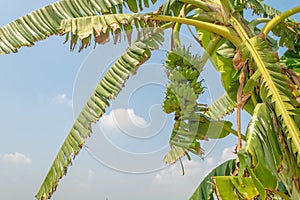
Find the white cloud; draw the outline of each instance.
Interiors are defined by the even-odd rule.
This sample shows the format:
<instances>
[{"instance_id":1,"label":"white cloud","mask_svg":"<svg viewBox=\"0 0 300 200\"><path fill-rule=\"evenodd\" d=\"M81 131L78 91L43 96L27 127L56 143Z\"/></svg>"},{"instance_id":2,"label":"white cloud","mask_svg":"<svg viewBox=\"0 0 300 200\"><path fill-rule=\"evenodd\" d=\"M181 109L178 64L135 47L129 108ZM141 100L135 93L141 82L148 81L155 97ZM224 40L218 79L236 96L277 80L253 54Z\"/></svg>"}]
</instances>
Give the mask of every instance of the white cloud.
<instances>
[{"instance_id":1,"label":"white cloud","mask_svg":"<svg viewBox=\"0 0 300 200\"><path fill-rule=\"evenodd\" d=\"M144 118L137 115L135 113L133 109L115 109L110 112L110 113L103 116L100 121L101 125L103 125L107 128L117 128L125 130L135 127L139 128L143 128L147 126L147 123Z\"/></svg>"},{"instance_id":2,"label":"white cloud","mask_svg":"<svg viewBox=\"0 0 300 200\"><path fill-rule=\"evenodd\" d=\"M23 154L18 152L14 153L9 153L2 155L0 153L0 159L4 162L16 164L31 164L32 162L32 160L30 158Z\"/></svg>"},{"instance_id":3,"label":"white cloud","mask_svg":"<svg viewBox=\"0 0 300 200\"><path fill-rule=\"evenodd\" d=\"M214 159L213 157L209 157L204 160L197 161L196 159L189 160L185 160L183 161L184 171L184 176L182 176L182 170L179 162L161 171L155 175L154 179L154 183L159 184L171 184L172 186L172 182L184 181L188 183L190 181L197 183L199 182L199 177L204 178L216 164Z\"/></svg>"},{"instance_id":4,"label":"white cloud","mask_svg":"<svg viewBox=\"0 0 300 200\"><path fill-rule=\"evenodd\" d=\"M235 146L234 147L230 147L224 148L224 149L221 155L217 157L209 156L211 157L205 157L204 160L198 160L194 158L195 159L189 160L184 160L183 163L185 173L183 177L181 167L179 162L169 167L162 170L155 175L154 179L154 183L157 184L162 184L164 185L171 184L178 181L184 181L188 183L190 181L194 181L195 177L199 177L197 178L196 178L198 182L202 180L198 180L200 176L200 179L205 178L206 175L213 169L219 165L227 160L236 158L236 154L233 153Z\"/></svg>"},{"instance_id":5,"label":"white cloud","mask_svg":"<svg viewBox=\"0 0 300 200\"><path fill-rule=\"evenodd\" d=\"M221 156L220 161L220 163L222 163L230 159L232 159L236 158L236 154L233 153L235 148L235 145L234 147L224 148L224 149Z\"/></svg>"},{"instance_id":6,"label":"white cloud","mask_svg":"<svg viewBox=\"0 0 300 200\"><path fill-rule=\"evenodd\" d=\"M88 169L88 180L89 182L93 181L93 180L95 176L95 172L94 171L90 169L89 171Z\"/></svg>"},{"instance_id":7,"label":"white cloud","mask_svg":"<svg viewBox=\"0 0 300 200\"><path fill-rule=\"evenodd\" d=\"M212 168L212 166L205 161L197 160L190 160L192 161L184 160L183 163L185 172L183 176L181 167L179 162L157 173L152 180L152 187L159 193L166 191L174 192L174 188L176 193L186 194L184 199L188 199L191 193L199 184ZM176 200L176 196L172 198Z\"/></svg>"},{"instance_id":8,"label":"white cloud","mask_svg":"<svg viewBox=\"0 0 300 200\"><path fill-rule=\"evenodd\" d=\"M210 165L214 163L215 161L216 160L212 157L209 157L204 160L208 163L206 164L210 164Z\"/></svg>"},{"instance_id":9,"label":"white cloud","mask_svg":"<svg viewBox=\"0 0 300 200\"><path fill-rule=\"evenodd\" d=\"M64 94L58 94L54 96L51 100L51 103L54 104L65 104L70 107L72 107L72 100L68 98L68 96L67 95L63 93Z\"/></svg>"},{"instance_id":10,"label":"white cloud","mask_svg":"<svg viewBox=\"0 0 300 200\"><path fill-rule=\"evenodd\" d=\"M158 172L155 176L153 182L156 184L166 185L169 184L171 185L177 182L181 182L185 183L190 184L189 182L199 183L210 171L227 160L236 158L236 154L233 153L235 148L235 146L224 148L221 154L214 155L205 157L203 161L196 157L192 155L192 160L184 159L183 164L185 173L183 177L181 167L179 161L175 164Z\"/></svg>"},{"instance_id":11,"label":"white cloud","mask_svg":"<svg viewBox=\"0 0 300 200\"><path fill-rule=\"evenodd\" d=\"M65 94L57 94L54 98L53 96L52 102L55 103L61 104L66 102L67 100L67 95Z\"/></svg>"}]
</instances>

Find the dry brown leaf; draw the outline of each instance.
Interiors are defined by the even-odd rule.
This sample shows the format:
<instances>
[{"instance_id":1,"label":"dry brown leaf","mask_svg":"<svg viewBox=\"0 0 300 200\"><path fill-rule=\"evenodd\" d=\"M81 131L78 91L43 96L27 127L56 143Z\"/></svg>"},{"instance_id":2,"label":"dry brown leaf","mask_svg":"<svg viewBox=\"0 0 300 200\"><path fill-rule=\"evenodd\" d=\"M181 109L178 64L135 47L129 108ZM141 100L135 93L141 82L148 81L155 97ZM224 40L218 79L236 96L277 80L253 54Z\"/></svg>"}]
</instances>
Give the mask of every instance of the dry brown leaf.
<instances>
[{"instance_id":1,"label":"dry brown leaf","mask_svg":"<svg viewBox=\"0 0 300 200\"><path fill-rule=\"evenodd\" d=\"M242 56L239 49L237 49L233 59L233 65L236 70L239 70L245 65L245 61L242 60Z\"/></svg>"},{"instance_id":2,"label":"dry brown leaf","mask_svg":"<svg viewBox=\"0 0 300 200\"><path fill-rule=\"evenodd\" d=\"M118 23L114 22L109 25L112 30L115 31L118 29L120 29L120 27Z\"/></svg>"},{"instance_id":3,"label":"dry brown leaf","mask_svg":"<svg viewBox=\"0 0 300 200\"><path fill-rule=\"evenodd\" d=\"M107 31L106 33L102 33L102 34L96 36L95 38L95 42L102 45L110 41L109 36L109 32Z\"/></svg>"}]
</instances>

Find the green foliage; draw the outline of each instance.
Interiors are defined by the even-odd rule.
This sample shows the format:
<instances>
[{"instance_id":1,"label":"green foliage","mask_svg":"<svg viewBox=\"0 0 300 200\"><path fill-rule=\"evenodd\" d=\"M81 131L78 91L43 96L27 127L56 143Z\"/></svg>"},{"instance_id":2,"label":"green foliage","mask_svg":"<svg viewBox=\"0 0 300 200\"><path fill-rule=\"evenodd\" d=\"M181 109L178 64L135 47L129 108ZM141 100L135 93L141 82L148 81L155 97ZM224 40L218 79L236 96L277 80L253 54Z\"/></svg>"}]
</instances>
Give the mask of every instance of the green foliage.
<instances>
[{"instance_id":1,"label":"green foliage","mask_svg":"<svg viewBox=\"0 0 300 200\"><path fill-rule=\"evenodd\" d=\"M137 28L138 38L111 67L99 83L77 118L52 165L36 197L40 200L49 199L56 188L60 179L66 174L67 168L83 146L85 141L92 133L91 124L96 122L103 115L111 100L115 98L122 89L127 79L151 56L151 52L165 39L159 28L172 28L172 50L167 55L165 62L166 71L169 82L166 88L166 95L162 107L167 114L174 113L174 124L169 143L171 149L164 159L165 163L174 163L183 156L191 152L202 157L204 152L199 141L203 140L224 138L233 133L243 139L243 135L232 129L232 123L219 119L229 114L236 108L244 108L252 117L248 125L245 147L238 151L238 159L229 161L217 167L203 181L190 199L213 199L213 191L219 199L244 199L299 199L300 149L300 86L299 23L291 18L289 12L282 13L258 0L226 0L218 1L168 0L158 10L151 13L140 13L144 7L149 7L149 0L61 0L24 16L0 28L0 53L16 52L22 46L32 46L36 41L45 39L52 35L67 35L72 51L80 40L79 51L89 46L93 38L96 43L103 44L109 40L110 33L116 43L124 31L130 44L133 27ZM206 91L199 77L208 58L220 75L225 94L209 106L198 102L200 95ZM199 38L193 35L205 51L202 57L192 55L187 48L182 47L178 33L183 23L195 26ZM243 15L244 9L250 9L256 14L263 16L262 20L248 22ZM289 47L279 61L276 51L278 45ZM278 42L267 35L271 30L279 38ZM256 25L262 22L267 23L261 31ZM133 14L123 14L124 10L134 12ZM296 14L300 7L291 10Z\"/></svg>"},{"instance_id":2,"label":"green foliage","mask_svg":"<svg viewBox=\"0 0 300 200\"><path fill-rule=\"evenodd\" d=\"M292 149L295 155L297 155L297 162L300 163L300 134L299 129L293 120L293 116L298 109L296 107L298 103L289 88L289 83L287 77L283 75L280 67L278 64L278 58L274 52L272 52L270 48L266 42L262 38L258 37L255 37L250 39L253 51L250 50L246 45L241 47L241 52L244 60L248 59L252 60L256 60L256 62L260 62L258 66L260 72L262 75L260 84L264 87L261 87L260 94L261 99L270 103L270 104L274 109L276 114L281 121L283 128L291 142ZM256 54L253 54L254 50Z\"/></svg>"},{"instance_id":3,"label":"green foliage","mask_svg":"<svg viewBox=\"0 0 300 200\"><path fill-rule=\"evenodd\" d=\"M282 130L280 125L276 119L276 116L273 110L267 104L263 103L257 105L247 130L247 142L245 148L245 152L240 152L239 155L241 161L245 162L246 167L252 177L255 175L256 181L262 185L264 189L270 190L272 191L280 189L279 191L283 193L289 193L293 199L299 199L299 194L292 185L292 177L297 177L299 169L293 164L287 164L296 157L290 155L288 148L284 145L285 141L282 140L281 135ZM293 181L299 182L299 177L297 179ZM284 185L284 187L279 187L280 185Z\"/></svg>"},{"instance_id":4,"label":"green foliage","mask_svg":"<svg viewBox=\"0 0 300 200\"><path fill-rule=\"evenodd\" d=\"M245 151L251 155L251 164L247 163L251 169L260 183L266 188L273 190L277 187L277 176L276 178L277 171L280 167L281 163L281 152L280 148L278 144L278 138L280 130L275 130L275 125L273 124L272 113L266 104L258 104L255 110L247 130L247 144L245 147ZM239 156L242 157L242 151ZM261 163L264 161L267 165ZM268 126L265 125L268 124Z\"/></svg>"},{"instance_id":5,"label":"green foliage","mask_svg":"<svg viewBox=\"0 0 300 200\"><path fill-rule=\"evenodd\" d=\"M218 198L227 199L234 196L237 198L248 199L252 199L259 196L261 199L270 198L278 198L289 199L288 194L294 199L299 199L299 194L293 186L291 177L297 177L299 169L296 167L287 163L294 158L285 158L289 155L286 148L283 144L280 138L281 130L280 124L277 123L275 114L266 103L257 104L247 130L247 138L245 148L238 152L239 162L239 172L238 176L223 175L219 175L214 178ZM298 178L292 180L299 182ZM194 198L198 200L203 198Z\"/></svg>"},{"instance_id":6,"label":"green foliage","mask_svg":"<svg viewBox=\"0 0 300 200\"><path fill-rule=\"evenodd\" d=\"M279 15L280 13L281 12L276 9L275 9L270 6L263 3L263 0L233 0L233 5L234 5L236 10L242 11L245 9L251 9L253 12L254 13L258 15L262 15L265 17L269 17L273 18L275 16Z\"/></svg>"},{"instance_id":7,"label":"green foliage","mask_svg":"<svg viewBox=\"0 0 300 200\"><path fill-rule=\"evenodd\" d=\"M227 161L218 166L214 169L203 179L201 183L197 188L189 200L200 200L198 199L205 200L211 200L215 198L213 198L214 188L213 181L213 177L222 176L231 176L233 173L235 169L235 160L231 160Z\"/></svg>"},{"instance_id":8,"label":"green foliage","mask_svg":"<svg viewBox=\"0 0 300 200\"><path fill-rule=\"evenodd\" d=\"M233 112L236 106L236 102L232 101L232 100L228 95L226 92L224 95L223 95L209 106L208 109L208 110L205 114L210 117L214 119L219 119Z\"/></svg>"},{"instance_id":9,"label":"green foliage","mask_svg":"<svg viewBox=\"0 0 300 200\"><path fill-rule=\"evenodd\" d=\"M163 14L165 15L178 16L182 7L183 7L184 3L180 1L176 0L167 0L164 4L162 10L163 8Z\"/></svg>"},{"instance_id":10,"label":"green foliage","mask_svg":"<svg viewBox=\"0 0 300 200\"><path fill-rule=\"evenodd\" d=\"M300 38L299 34L300 30L300 26L298 22L290 20L286 21L288 22L284 22L280 23L272 29L272 31L275 35L280 37L279 41L279 45L288 47L289 49L295 51L295 42L299 40Z\"/></svg>"},{"instance_id":11,"label":"green foliage","mask_svg":"<svg viewBox=\"0 0 300 200\"><path fill-rule=\"evenodd\" d=\"M216 185L216 195L217 195L219 199L254 199L259 194L257 189L256 188L252 179L247 177L239 178L240 177L230 176L217 176L213 178Z\"/></svg>"}]
</instances>

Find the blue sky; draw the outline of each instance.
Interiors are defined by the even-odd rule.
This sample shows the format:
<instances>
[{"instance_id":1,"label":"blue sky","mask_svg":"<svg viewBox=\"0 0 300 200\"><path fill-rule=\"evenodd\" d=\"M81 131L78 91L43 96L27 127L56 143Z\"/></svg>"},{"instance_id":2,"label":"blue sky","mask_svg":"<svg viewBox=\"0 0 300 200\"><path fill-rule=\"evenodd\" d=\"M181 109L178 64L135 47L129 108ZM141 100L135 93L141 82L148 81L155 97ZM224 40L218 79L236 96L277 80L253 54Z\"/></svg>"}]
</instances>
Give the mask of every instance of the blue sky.
<instances>
[{"instance_id":1,"label":"blue sky","mask_svg":"<svg viewBox=\"0 0 300 200\"><path fill-rule=\"evenodd\" d=\"M126 47L126 43L122 43L116 48L110 44L100 46L95 50L90 48L80 53L69 51L68 45L63 45L64 37L53 36L44 41L40 41L32 48L21 48L17 54L2 55L0 61L0 89L2 94L0 101L0 124L1 128L0 153L0 199L17 200L21 199L28 200L33 199L49 168L56 154L68 132L76 115L84 102L106 68ZM165 167L162 162L172 125L172 116L163 115L159 105L163 98L165 78L161 75L163 71L160 67L162 50L131 79L118 99L114 102L101 122L94 126L95 134L87 142L90 153L84 149L69 169L68 175L61 181L57 191L52 199L56 200L65 199L79 200L84 199L97 200L107 198L111 200L128 199L187 199L206 173L220 162L233 156L231 152L236 142L235 138L231 136L217 143L213 141L204 144L207 155L204 161L196 157L191 161L185 161L186 175L182 177L180 165ZM0 14L1 12L0 25L3 25L31 11L54 1L5 1L1 0ZM282 10L298 5L294 0L283 1L272 1L275 8ZM205 83L211 88L210 93L214 98L223 92L214 86L216 79L213 78ZM213 74L208 65L205 72L209 75ZM131 119L128 123L122 123L126 118ZM161 169L150 173L142 173L156 169ZM142 82L143 87L135 87ZM148 71L155 68L154 72Z\"/></svg>"}]
</instances>

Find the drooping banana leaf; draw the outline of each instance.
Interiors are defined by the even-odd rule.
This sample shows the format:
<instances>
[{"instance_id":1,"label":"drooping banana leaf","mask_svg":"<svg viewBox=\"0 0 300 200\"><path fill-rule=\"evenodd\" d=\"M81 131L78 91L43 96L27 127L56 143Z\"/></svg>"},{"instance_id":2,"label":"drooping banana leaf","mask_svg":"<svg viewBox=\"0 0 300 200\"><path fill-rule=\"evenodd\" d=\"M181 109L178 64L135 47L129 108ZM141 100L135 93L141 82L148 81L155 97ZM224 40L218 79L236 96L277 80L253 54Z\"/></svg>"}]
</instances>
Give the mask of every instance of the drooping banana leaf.
<instances>
[{"instance_id":1,"label":"drooping banana leaf","mask_svg":"<svg viewBox=\"0 0 300 200\"><path fill-rule=\"evenodd\" d=\"M299 128L296 124L293 117L295 115L299 115L296 107L298 104L289 87L289 83L286 76L282 76L281 69L278 63L278 59L267 43L261 38L257 36L250 39L246 41L244 46L241 47L241 52L244 60L248 59L252 59L256 62L257 67L261 74L261 79L260 96L262 100L270 102L275 111L276 115L281 121L283 130L291 143L292 149L295 155L297 155L297 163L300 163L300 135Z\"/></svg>"},{"instance_id":2,"label":"drooping banana leaf","mask_svg":"<svg viewBox=\"0 0 300 200\"><path fill-rule=\"evenodd\" d=\"M124 6L128 7L132 12L137 12L143 8L142 1L145 7L149 6L148 0L108 0L104 1L100 0L62 0L44 7L30 13L0 28L0 54L13 52L17 52L18 49L23 46L32 46L37 41L45 39L51 35L60 34L59 30L62 20L83 17L94 16L101 14L108 14L121 13ZM151 0L153 4L157 1L155 0Z\"/></svg>"},{"instance_id":3,"label":"drooping banana leaf","mask_svg":"<svg viewBox=\"0 0 300 200\"><path fill-rule=\"evenodd\" d=\"M147 34L147 31L138 29L141 27L145 29L148 28L154 29L158 26L157 22L152 21L147 15L131 14L110 14L106 15L96 16L87 17L75 18L63 20L59 29L61 34L70 34L66 37L71 39L70 49L73 50L77 44L78 40L82 42L79 48L79 51L89 46L92 36L94 36L96 43L103 44L109 41L110 35L111 33L114 37L115 44L121 36L121 32L126 32L125 33L130 44L133 25L136 27L140 37L142 37L145 31Z\"/></svg>"},{"instance_id":4,"label":"drooping banana leaf","mask_svg":"<svg viewBox=\"0 0 300 200\"><path fill-rule=\"evenodd\" d=\"M135 72L141 64L145 62L151 55L151 50L156 49L158 45L163 39L163 37L159 31L148 38L136 42L129 47L126 51L111 67L101 80L83 108L76 120L55 159L47 175L36 196L37 200L49 199L54 191L55 191L59 181L67 172L67 168L75 157L80 151L84 143L84 140L90 136L92 132L91 128L91 124L96 122L104 114L105 110L109 105L109 101L113 99L120 92L129 76Z\"/></svg>"},{"instance_id":5,"label":"drooping banana leaf","mask_svg":"<svg viewBox=\"0 0 300 200\"><path fill-rule=\"evenodd\" d=\"M235 130L233 130L231 122L227 121L216 121L207 117L204 115L197 115L191 114L191 117L185 118L187 119L182 120L182 118L175 122L175 128L173 129L171 137L169 142L171 147L171 149L165 157L164 160L167 163L171 164L177 161L183 153L191 152L197 155L202 156L204 153L203 149L201 148L199 140L218 139L223 138L232 133L237 134Z\"/></svg>"}]
</instances>

